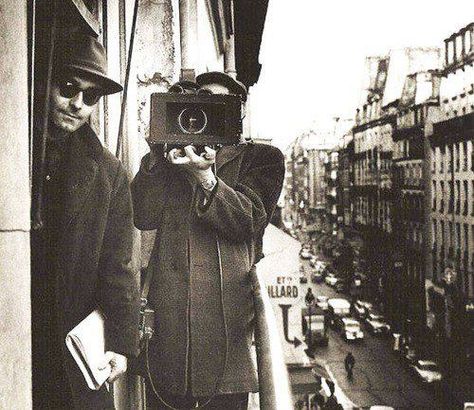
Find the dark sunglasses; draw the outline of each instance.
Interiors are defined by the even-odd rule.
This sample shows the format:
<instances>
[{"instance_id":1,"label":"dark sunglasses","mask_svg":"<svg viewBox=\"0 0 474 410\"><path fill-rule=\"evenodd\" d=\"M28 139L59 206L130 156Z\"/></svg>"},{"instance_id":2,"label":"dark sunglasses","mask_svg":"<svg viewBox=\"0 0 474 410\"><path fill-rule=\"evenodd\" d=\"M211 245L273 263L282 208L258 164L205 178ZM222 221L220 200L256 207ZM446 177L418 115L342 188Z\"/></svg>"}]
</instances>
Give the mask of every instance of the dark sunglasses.
<instances>
[{"instance_id":1,"label":"dark sunglasses","mask_svg":"<svg viewBox=\"0 0 474 410\"><path fill-rule=\"evenodd\" d=\"M71 81L67 80L61 80L57 82L59 93L62 97L67 98L72 98L81 92L83 93L83 101L85 105L91 106L96 104L103 94L102 94L100 89L90 89L82 90L78 85Z\"/></svg>"}]
</instances>

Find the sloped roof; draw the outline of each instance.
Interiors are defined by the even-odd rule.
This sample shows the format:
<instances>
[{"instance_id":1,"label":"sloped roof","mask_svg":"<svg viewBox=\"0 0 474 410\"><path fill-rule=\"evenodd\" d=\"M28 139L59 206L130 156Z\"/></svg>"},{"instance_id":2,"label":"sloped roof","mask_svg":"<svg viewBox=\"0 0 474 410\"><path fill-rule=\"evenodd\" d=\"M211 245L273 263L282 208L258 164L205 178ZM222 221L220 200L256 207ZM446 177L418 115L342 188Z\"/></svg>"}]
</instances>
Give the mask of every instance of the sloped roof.
<instances>
[{"instance_id":1,"label":"sloped roof","mask_svg":"<svg viewBox=\"0 0 474 410\"><path fill-rule=\"evenodd\" d=\"M383 94L382 106L385 107L398 101L401 99L406 77L417 72L439 69L441 65L441 53L439 48L403 48L405 49L391 50L389 56L389 61L386 82Z\"/></svg>"}]
</instances>

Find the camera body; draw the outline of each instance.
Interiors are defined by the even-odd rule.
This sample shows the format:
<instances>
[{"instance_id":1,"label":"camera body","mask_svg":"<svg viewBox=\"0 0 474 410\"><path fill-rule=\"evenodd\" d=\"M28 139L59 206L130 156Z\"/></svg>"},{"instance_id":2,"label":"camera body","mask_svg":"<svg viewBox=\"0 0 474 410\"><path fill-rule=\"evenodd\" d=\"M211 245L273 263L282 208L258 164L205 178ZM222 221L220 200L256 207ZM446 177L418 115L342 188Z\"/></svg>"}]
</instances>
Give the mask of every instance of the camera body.
<instances>
[{"instance_id":1,"label":"camera body","mask_svg":"<svg viewBox=\"0 0 474 410\"><path fill-rule=\"evenodd\" d=\"M242 110L240 97L233 95L191 94L152 93L151 98L151 111L150 134L148 141L151 144L168 144L182 146L191 145L235 145L239 143L242 130Z\"/></svg>"}]
</instances>

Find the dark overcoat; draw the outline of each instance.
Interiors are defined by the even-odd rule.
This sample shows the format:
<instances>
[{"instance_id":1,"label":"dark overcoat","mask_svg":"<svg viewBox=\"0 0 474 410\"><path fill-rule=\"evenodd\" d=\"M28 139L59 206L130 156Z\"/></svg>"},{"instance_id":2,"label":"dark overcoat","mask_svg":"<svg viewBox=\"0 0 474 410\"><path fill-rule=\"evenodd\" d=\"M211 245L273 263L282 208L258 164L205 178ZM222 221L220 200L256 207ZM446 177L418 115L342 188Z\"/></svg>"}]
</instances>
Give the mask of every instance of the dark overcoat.
<instances>
[{"instance_id":1,"label":"dark overcoat","mask_svg":"<svg viewBox=\"0 0 474 410\"><path fill-rule=\"evenodd\" d=\"M89 390L65 346L64 337L69 331L97 307L101 308L106 317L105 325L106 349L128 356L135 356L138 350L139 282L137 275L131 268L133 224L131 195L128 178L125 170L118 160L103 147L93 131L86 124L69 137L66 160L62 171L61 196L63 203L59 208L55 248L51 263L54 271L58 316L58 334L66 373L69 380L75 408L105 408L109 405L100 396ZM34 286L31 291L34 300L36 296ZM42 302L35 300L36 306Z\"/></svg>"},{"instance_id":2,"label":"dark overcoat","mask_svg":"<svg viewBox=\"0 0 474 410\"><path fill-rule=\"evenodd\" d=\"M255 367L251 355L251 345L254 326L253 296L249 273L261 256L261 242L264 231L274 210L281 191L284 173L283 155L277 148L267 145L250 143L234 147L223 147L217 154L216 163L218 184L208 202L204 205L202 189L191 184L182 171L159 155L157 165L150 170L149 155L144 157L140 170L132 182L135 224L141 230L158 229L149 266L153 275L149 298L156 311L156 332L150 343L150 364L154 381L162 391L179 395L190 393L196 397L212 395L216 393L232 393L256 391L258 387Z\"/></svg>"}]
</instances>

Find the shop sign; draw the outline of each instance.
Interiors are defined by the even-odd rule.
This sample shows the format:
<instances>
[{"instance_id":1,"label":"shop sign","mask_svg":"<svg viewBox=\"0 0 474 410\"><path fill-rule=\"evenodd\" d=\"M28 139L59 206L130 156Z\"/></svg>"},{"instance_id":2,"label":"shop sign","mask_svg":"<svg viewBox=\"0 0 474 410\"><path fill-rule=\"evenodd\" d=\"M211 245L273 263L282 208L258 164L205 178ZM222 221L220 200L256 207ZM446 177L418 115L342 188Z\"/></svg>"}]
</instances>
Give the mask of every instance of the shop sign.
<instances>
[{"instance_id":1,"label":"shop sign","mask_svg":"<svg viewBox=\"0 0 474 410\"><path fill-rule=\"evenodd\" d=\"M278 303L284 303L293 304L299 296L299 277L296 275L291 275L277 276L274 283L267 285L267 290L270 298L274 299L278 299Z\"/></svg>"}]
</instances>

